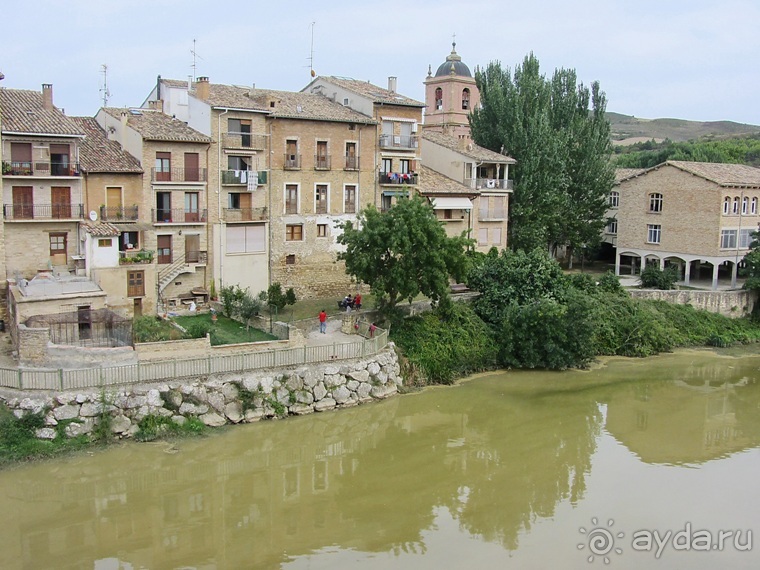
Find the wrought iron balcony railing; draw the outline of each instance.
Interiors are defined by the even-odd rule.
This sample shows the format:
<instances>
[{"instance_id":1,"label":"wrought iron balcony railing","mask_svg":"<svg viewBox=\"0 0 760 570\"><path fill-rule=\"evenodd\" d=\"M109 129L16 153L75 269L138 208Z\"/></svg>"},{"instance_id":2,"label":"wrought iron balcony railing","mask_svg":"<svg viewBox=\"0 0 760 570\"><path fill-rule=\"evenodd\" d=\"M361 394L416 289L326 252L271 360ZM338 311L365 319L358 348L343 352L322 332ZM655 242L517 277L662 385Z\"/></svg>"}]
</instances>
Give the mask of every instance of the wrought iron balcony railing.
<instances>
[{"instance_id":1,"label":"wrought iron balcony railing","mask_svg":"<svg viewBox=\"0 0 760 570\"><path fill-rule=\"evenodd\" d=\"M240 185L247 186L251 177L252 176L257 175L256 185L262 185L267 184L268 176L268 171L264 170L255 171L243 170L221 170L221 183L224 185Z\"/></svg>"},{"instance_id":2,"label":"wrought iron balcony railing","mask_svg":"<svg viewBox=\"0 0 760 570\"><path fill-rule=\"evenodd\" d=\"M411 149L416 149L418 146L418 135L381 135L379 139L379 147L384 148Z\"/></svg>"},{"instance_id":3,"label":"wrought iron balcony railing","mask_svg":"<svg viewBox=\"0 0 760 570\"><path fill-rule=\"evenodd\" d=\"M293 170L301 168L301 154L284 154L284 169L288 169Z\"/></svg>"},{"instance_id":4,"label":"wrought iron balcony railing","mask_svg":"<svg viewBox=\"0 0 760 570\"><path fill-rule=\"evenodd\" d=\"M100 218L104 221L133 221L138 219L138 208L137 204L132 206L116 206L114 207L100 206Z\"/></svg>"},{"instance_id":5,"label":"wrought iron balcony railing","mask_svg":"<svg viewBox=\"0 0 760 570\"><path fill-rule=\"evenodd\" d=\"M151 182L206 182L206 168L154 168L151 169Z\"/></svg>"},{"instance_id":6,"label":"wrought iron balcony railing","mask_svg":"<svg viewBox=\"0 0 760 570\"><path fill-rule=\"evenodd\" d=\"M166 209L158 208L151 211L152 218L152 222L157 223L205 223L207 220L207 209L191 210L185 210L184 208L172 209Z\"/></svg>"},{"instance_id":7,"label":"wrought iron balcony railing","mask_svg":"<svg viewBox=\"0 0 760 570\"><path fill-rule=\"evenodd\" d=\"M359 170L359 156L347 156L343 158L345 159L344 166L344 170Z\"/></svg>"},{"instance_id":8,"label":"wrought iron balcony railing","mask_svg":"<svg viewBox=\"0 0 760 570\"><path fill-rule=\"evenodd\" d=\"M268 218L267 214L268 210L265 206L260 208L224 208L223 211L224 220L227 222L250 221L266 221Z\"/></svg>"},{"instance_id":9,"label":"wrought iron balcony railing","mask_svg":"<svg viewBox=\"0 0 760 570\"><path fill-rule=\"evenodd\" d=\"M44 161L32 162L2 161L2 174L13 176L30 176L77 177L81 176L80 167L79 162L56 162Z\"/></svg>"},{"instance_id":10,"label":"wrought iron balcony railing","mask_svg":"<svg viewBox=\"0 0 760 570\"><path fill-rule=\"evenodd\" d=\"M314 160L314 166L315 170L329 170L331 167L331 155L315 155Z\"/></svg>"},{"instance_id":11,"label":"wrought iron balcony railing","mask_svg":"<svg viewBox=\"0 0 760 570\"><path fill-rule=\"evenodd\" d=\"M236 132L229 131L231 132L224 133L222 143L225 148L234 148L257 150L264 150L267 148L266 135Z\"/></svg>"},{"instance_id":12,"label":"wrought iron balcony railing","mask_svg":"<svg viewBox=\"0 0 760 570\"><path fill-rule=\"evenodd\" d=\"M379 183L389 185L395 184L398 185L418 185L418 174L414 173L380 173L379 178Z\"/></svg>"},{"instance_id":13,"label":"wrought iron balcony railing","mask_svg":"<svg viewBox=\"0 0 760 570\"><path fill-rule=\"evenodd\" d=\"M57 219L84 219L84 204L40 204L18 203L11 204L4 204L3 211L5 220Z\"/></svg>"}]
</instances>

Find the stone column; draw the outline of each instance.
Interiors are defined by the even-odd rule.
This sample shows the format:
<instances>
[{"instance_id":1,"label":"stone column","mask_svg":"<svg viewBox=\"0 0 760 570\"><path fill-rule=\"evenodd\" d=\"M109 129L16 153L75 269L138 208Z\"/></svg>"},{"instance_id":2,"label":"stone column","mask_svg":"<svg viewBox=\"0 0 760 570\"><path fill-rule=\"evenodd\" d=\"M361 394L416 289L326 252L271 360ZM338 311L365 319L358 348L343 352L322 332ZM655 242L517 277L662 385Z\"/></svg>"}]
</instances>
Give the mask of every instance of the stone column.
<instances>
[{"instance_id":1,"label":"stone column","mask_svg":"<svg viewBox=\"0 0 760 570\"><path fill-rule=\"evenodd\" d=\"M712 286L712 290L717 290L718 284L718 276L719 264L713 262L713 267Z\"/></svg>"},{"instance_id":2,"label":"stone column","mask_svg":"<svg viewBox=\"0 0 760 570\"><path fill-rule=\"evenodd\" d=\"M686 262L684 283L688 286L690 282L691 260Z\"/></svg>"},{"instance_id":3,"label":"stone column","mask_svg":"<svg viewBox=\"0 0 760 570\"><path fill-rule=\"evenodd\" d=\"M615 265L615 274L616 276L620 276L620 256L621 258L619 251L616 250Z\"/></svg>"},{"instance_id":4,"label":"stone column","mask_svg":"<svg viewBox=\"0 0 760 570\"><path fill-rule=\"evenodd\" d=\"M731 285L732 288L736 288L737 283L738 263L734 262L732 266Z\"/></svg>"}]
</instances>

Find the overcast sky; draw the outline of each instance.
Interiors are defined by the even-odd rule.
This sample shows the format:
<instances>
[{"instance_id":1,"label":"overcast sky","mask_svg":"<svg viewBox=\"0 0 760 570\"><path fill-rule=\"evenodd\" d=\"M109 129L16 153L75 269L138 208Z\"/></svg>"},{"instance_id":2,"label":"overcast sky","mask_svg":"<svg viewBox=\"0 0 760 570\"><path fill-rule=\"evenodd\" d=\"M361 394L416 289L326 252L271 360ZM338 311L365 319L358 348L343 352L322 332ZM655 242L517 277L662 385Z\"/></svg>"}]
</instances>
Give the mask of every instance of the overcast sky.
<instances>
[{"instance_id":1,"label":"overcast sky","mask_svg":"<svg viewBox=\"0 0 760 570\"><path fill-rule=\"evenodd\" d=\"M71 115L94 115L102 103L102 64L108 65L109 106L140 106L155 83L156 75L183 80L193 73L193 39L198 56L195 76L208 76L212 82L296 91L308 84L313 22L313 66L316 74L348 76L386 87L388 76L398 76L398 92L424 102L423 81L431 64L434 72L451 50L452 34L456 34L456 49L471 70L495 60L512 69L532 50L547 76L559 67L574 68L584 84L598 79L608 98L608 110L645 118L677 118L701 121L726 120L760 125L760 3L756 0L574 0L519 1L493 0L386 0L382 2L321 2L298 0L203 2L195 0L98 0L38 1L0 0L0 70L5 76L0 87L41 90L41 83L53 83L55 104Z\"/></svg>"}]
</instances>

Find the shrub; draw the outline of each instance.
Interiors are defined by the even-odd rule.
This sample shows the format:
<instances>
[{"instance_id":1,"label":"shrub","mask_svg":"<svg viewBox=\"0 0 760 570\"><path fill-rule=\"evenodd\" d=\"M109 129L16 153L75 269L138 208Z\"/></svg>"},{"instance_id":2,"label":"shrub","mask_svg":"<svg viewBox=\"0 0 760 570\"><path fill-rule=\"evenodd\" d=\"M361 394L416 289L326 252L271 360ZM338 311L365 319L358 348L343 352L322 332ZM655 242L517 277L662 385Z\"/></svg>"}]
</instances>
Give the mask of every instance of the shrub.
<instances>
[{"instance_id":1,"label":"shrub","mask_svg":"<svg viewBox=\"0 0 760 570\"><path fill-rule=\"evenodd\" d=\"M640 278L642 288L651 288L663 290L668 290L673 289L680 276L677 267L673 266L667 266L664 270L660 270L655 264L649 264L642 270Z\"/></svg>"},{"instance_id":2,"label":"shrub","mask_svg":"<svg viewBox=\"0 0 760 570\"><path fill-rule=\"evenodd\" d=\"M146 315L133 319L133 333L135 342L157 342L177 339L181 337L181 333L167 322L157 316L150 316Z\"/></svg>"}]
</instances>

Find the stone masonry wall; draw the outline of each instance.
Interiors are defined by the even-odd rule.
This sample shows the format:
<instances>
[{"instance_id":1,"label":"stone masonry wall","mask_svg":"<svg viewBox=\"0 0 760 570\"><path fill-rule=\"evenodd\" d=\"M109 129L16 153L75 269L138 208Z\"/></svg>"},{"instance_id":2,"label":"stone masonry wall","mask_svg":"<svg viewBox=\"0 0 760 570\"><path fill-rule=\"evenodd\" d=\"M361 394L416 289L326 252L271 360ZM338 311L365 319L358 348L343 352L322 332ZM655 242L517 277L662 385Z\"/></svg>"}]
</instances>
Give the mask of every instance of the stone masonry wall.
<instances>
[{"instance_id":1,"label":"stone masonry wall","mask_svg":"<svg viewBox=\"0 0 760 570\"><path fill-rule=\"evenodd\" d=\"M294 367L215 376L187 381L133 387L101 393L99 389L53 394L34 394L5 389L0 394L0 398L19 418L29 413L44 413L45 426L37 430L37 438L54 439L62 433L69 437L90 434L105 413L111 417L111 431L116 438L130 438L138 432L140 421L149 416L162 416L180 424L196 417L207 426L216 427L227 424L248 423L267 418L306 414L346 407L389 397L397 392L402 383L397 355L392 344L389 348L369 358L331 363L310 367Z\"/></svg>"},{"instance_id":2,"label":"stone masonry wall","mask_svg":"<svg viewBox=\"0 0 760 570\"><path fill-rule=\"evenodd\" d=\"M731 317L742 317L751 313L756 301L756 296L753 292L744 290L736 291L706 291L684 290L638 290L632 289L628 291L633 298L639 298L665 301L676 304L690 304L697 309L709 311Z\"/></svg>"}]
</instances>

